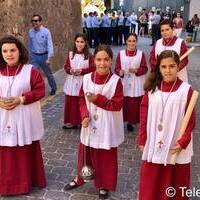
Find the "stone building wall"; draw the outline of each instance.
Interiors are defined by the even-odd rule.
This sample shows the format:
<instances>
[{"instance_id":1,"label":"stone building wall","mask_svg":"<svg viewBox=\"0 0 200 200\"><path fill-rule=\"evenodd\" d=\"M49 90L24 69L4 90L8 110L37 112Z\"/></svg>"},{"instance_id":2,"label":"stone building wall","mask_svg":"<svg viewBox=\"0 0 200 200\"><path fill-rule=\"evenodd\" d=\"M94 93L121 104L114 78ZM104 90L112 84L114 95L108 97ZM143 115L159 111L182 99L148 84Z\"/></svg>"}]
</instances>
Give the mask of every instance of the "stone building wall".
<instances>
[{"instance_id":1,"label":"stone building wall","mask_svg":"<svg viewBox=\"0 0 200 200\"><path fill-rule=\"evenodd\" d=\"M43 19L43 25L50 29L52 35L54 46L55 55L52 67L54 71L58 69L63 67L64 59L66 51L71 47L73 40L74 34L81 31L81 5L80 0L0 0L0 37L8 34L15 35L27 44L27 33L29 28L31 28L31 18L33 14L40 14Z\"/></svg>"},{"instance_id":2,"label":"stone building wall","mask_svg":"<svg viewBox=\"0 0 200 200\"><path fill-rule=\"evenodd\" d=\"M190 21L194 15L194 14L198 14L198 17L200 17L200 1L198 0L190 0L190 4L189 17Z\"/></svg>"}]
</instances>

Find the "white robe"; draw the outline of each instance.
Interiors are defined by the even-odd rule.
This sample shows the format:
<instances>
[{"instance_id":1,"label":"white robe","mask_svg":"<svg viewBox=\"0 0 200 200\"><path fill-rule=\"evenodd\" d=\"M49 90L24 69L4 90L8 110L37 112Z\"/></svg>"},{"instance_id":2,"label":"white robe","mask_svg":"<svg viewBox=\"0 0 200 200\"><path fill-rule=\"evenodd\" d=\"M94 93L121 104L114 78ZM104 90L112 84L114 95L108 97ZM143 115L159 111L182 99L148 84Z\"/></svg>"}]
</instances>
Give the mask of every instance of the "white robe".
<instances>
[{"instance_id":1,"label":"white robe","mask_svg":"<svg viewBox=\"0 0 200 200\"><path fill-rule=\"evenodd\" d=\"M75 96L79 96L80 89L82 85L83 75L76 76L69 74L67 74L65 83L64 84L63 90L66 95ZM84 69L89 67L89 59L84 60L84 54L75 54L73 60L72 57L72 52L69 53L70 65L72 70L79 70Z\"/></svg>"},{"instance_id":2,"label":"white robe","mask_svg":"<svg viewBox=\"0 0 200 200\"><path fill-rule=\"evenodd\" d=\"M146 160L149 162L160 164L172 164L170 161L171 154L170 149L174 146L178 139L178 135L185 112L187 102L187 98L190 86L190 85L184 82L180 86L177 91L172 92L167 100L163 115L163 130L161 131L158 130L158 125L160 121L162 110L162 104L161 91L157 90L152 95L150 91L148 94L149 102L148 110L147 127L147 139L142 156L142 160ZM182 150L179 154L177 158L176 163L182 164L186 164L191 162L191 158L193 154L192 139L187 147L187 148ZM163 102L165 102L170 92L162 92ZM159 141L163 142L160 149Z\"/></svg>"},{"instance_id":3,"label":"white robe","mask_svg":"<svg viewBox=\"0 0 200 200\"><path fill-rule=\"evenodd\" d=\"M167 46L163 45L163 38L159 39L156 43L155 50L155 58L159 55L165 50L173 50L180 56L181 49L181 45L183 41L183 39L179 38L177 38L174 45L172 46ZM183 81L188 82L188 78L186 66L182 69L182 70L178 72L178 77Z\"/></svg>"},{"instance_id":4,"label":"white robe","mask_svg":"<svg viewBox=\"0 0 200 200\"><path fill-rule=\"evenodd\" d=\"M141 61L142 57L142 51L138 50L137 51L136 55L134 57L130 56L126 56L125 50L121 50L120 53L121 69L124 70L124 76L122 79L124 96L127 97L139 97L144 95L144 91L143 87L145 79L145 75L137 76L135 74L131 73L129 73L129 69L132 68L139 68L140 66Z\"/></svg>"},{"instance_id":5,"label":"white robe","mask_svg":"<svg viewBox=\"0 0 200 200\"><path fill-rule=\"evenodd\" d=\"M124 140L124 135L123 118L122 109L119 111L111 111L105 110L99 107L97 107L92 103L89 102L86 97L86 103L89 113L91 119L88 127L86 128L82 127L81 132L81 141L84 145L92 147L98 149L109 149L113 147L118 147ZM99 85L94 83L91 78L91 73L84 76L83 81L83 90L85 94L89 92L97 94L101 94L105 96L110 99L114 96L117 85L119 78L118 76L113 74L109 80L105 85L103 84ZM98 115L98 119L96 121L94 118L94 114Z\"/></svg>"},{"instance_id":6,"label":"white robe","mask_svg":"<svg viewBox=\"0 0 200 200\"><path fill-rule=\"evenodd\" d=\"M40 140L44 134L44 130L41 109L39 100L35 102L27 105L19 105L11 110L7 110L0 108L0 146L18 146L16 145L22 146L30 144L34 141ZM24 65L19 73L16 75L11 88L11 97L22 96L22 94L31 90L30 80L31 78L31 73L32 65ZM0 96L6 98L8 93L7 92L10 84L11 84L14 76L4 76L0 74ZM10 83L9 85L8 79L10 79Z\"/></svg>"}]
</instances>

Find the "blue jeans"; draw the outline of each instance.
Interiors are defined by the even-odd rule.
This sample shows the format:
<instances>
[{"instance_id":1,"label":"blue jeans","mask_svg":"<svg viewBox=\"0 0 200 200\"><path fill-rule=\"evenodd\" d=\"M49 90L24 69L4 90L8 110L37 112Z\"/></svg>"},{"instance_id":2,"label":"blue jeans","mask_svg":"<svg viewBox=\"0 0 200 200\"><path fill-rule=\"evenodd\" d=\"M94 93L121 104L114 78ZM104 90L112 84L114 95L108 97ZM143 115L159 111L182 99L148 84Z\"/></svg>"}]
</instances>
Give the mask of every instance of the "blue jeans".
<instances>
[{"instance_id":1,"label":"blue jeans","mask_svg":"<svg viewBox=\"0 0 200 200\"><path fill-rule=\"evenodd\" d=\"M30 61L33 66L39 68L43 71L47 78L48 82L48 83L53 91L56 91L57 88L55 80L51 70L48 64L45 63L46 59L47 61L48 55L46 54L42 55L38 55L32 54L31 57Z\"/></svg>"}]
</instances>

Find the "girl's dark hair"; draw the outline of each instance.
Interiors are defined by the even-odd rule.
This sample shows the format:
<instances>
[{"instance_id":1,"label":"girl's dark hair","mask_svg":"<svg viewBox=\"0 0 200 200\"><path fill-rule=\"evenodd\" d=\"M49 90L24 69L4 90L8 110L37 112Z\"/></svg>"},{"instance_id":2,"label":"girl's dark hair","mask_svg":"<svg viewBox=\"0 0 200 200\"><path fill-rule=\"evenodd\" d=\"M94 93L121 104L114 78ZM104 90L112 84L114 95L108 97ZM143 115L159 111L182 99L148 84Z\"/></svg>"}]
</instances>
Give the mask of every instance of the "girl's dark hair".
<instances>
[{"instance_id":1,"label":"girl's dark hair","mask_svg":"<svg viewBox=\"0 0 200 200\"><path fill-rule=\"evenodd\" d=\"M136 38L137 41L138 39L138 38L137 34L133 32L134 33L130 33L126 36L126 40L128 40L129 37L132 36Z\"/></svg>"},{"instance_id":2,"label":"girl's dark hair","mask_svg":"<svg viewBox=\"0 0 200 200\"><path fill-rule=\"evenodd\" d=\"M166 50L162 52L157 58L155 72L151 72L146 80L144 84L144 90L147 91L151 91L152 89L152 93L154 92L157 86L160 86L160 84L163 78L160 72L160 71L159 67L162 60L166 58L173 58L173 59L176 63L178 66L180 62L179 56L175 51L171 50Z\"/></svg>"},{"instance_id":3,"label":"girl's dark hair","mask_svg":"<svg viewBox=\"0 0 200 200\"><path fill-rule=\"evenodd\" d=\"M7 43L10 44L15 44L19 51L19 63L23 65L27 63L29 58L28 53L28 51L23 44L19 39L13 36L5 36L0 39L0 63L1 67L3 67L7 64L4 59L2 53L2 48L3 44Z\"/></svg>"},{"instance_id":4,"label":"girl's dark hair","mask_svg":"<svg viewBox=\"0 0 200 200\"><path fill-rule=\"evenodd\" d=\"M173 30L174 25L172 20L168 19L164 19L160 24L160 29L162 25L169 25Z\"/></svg>"},{"instance_id":5,"label":"girl's dark hair","mask_svg":"<svg viewBox=\"0 0 200 200\"><path fill-rule=\"evenodd\" d=\"M77 33L74 38L74 44L72 52L73 52L72 59L73 59L76 53L78 53L75 42L77 39L78 38L80 37L84 39L82 40L84 40L86 44L84 48L82 53L84 54L84 60L87 60L89 56L89 49L87 40L87 36L85 34L81 33Z\"/></svg>"},{"instance_id":6,"label":"girl's dark hair","mask_svg":"<svg viewBox=\"0 0 200 200\"><path fill-rule=\"evenodd\" d=\"M101 51L105 51L109 56L112 60L113 58L113 54L112 50L109 45L102 44L98 45L95 49L94 53L94 57L95 57L97 53Z\"/></svg>"}]
</instances>

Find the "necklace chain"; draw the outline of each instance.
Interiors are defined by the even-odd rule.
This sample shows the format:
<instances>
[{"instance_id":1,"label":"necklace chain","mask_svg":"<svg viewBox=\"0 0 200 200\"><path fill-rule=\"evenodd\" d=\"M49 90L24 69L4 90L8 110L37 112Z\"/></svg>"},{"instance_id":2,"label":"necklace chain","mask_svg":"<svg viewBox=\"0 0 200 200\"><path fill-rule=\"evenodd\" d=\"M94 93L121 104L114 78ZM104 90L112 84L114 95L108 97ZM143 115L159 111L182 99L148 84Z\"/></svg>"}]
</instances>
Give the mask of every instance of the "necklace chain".
<instances>
[{"instance_id":1,"label":"necklace chain","mask_svg":"<svg viewBox=\"0 0 200 200\"><path fill-rule=\"evenodd\" d=\"M161 94L162 110L159 124L158 125L158 131L162 131L163 129L163 124L162 126L163 120L163 118L165 107L170 96L173 90L175 85L176 85L177 79L177 77L173 84L165 101L164 103L163 98L162 92L163 88L163 82L161 82ZM165 133L161 132L160 139L158 143L158 146L160 150L164 144L163 139L164 135L163 134Z\"/></svg>"},{"instance_id":2,"label":"necklace chain","mask_svg":"<svg viewBox=\"0 0 200 200\"><path fill-rule=\"evenodd\" d=\"M170 96L172 92L177 81L177 77L173 84L165 101L164 103L162 91L163 89L163 82L161 82L161 95L162 109L160 120L160 124L161 123L163 122L163 118L165 107Z\"/></svg>"},{"instance_id":3,"label":"necklace chain","mask_svg":"<svg viewBox=\"0 0 200 200\"><path fill-rule=\"evenodd\" d=\"M93 118L95 121L98 120L97 107L98 106L95 106L94 111L95 112L93 116ZM105 85L108 80L108 79L110 76L110 72L111 74L110 70L103 84L101 92L103 91ZM96 75L96 71L94 74L94 95L96 91L95 90Z\"/></svg>"},{"instance_id":4,"label":"necklace chain","mask_svg":"<svg viewBox=\"0 0 200 200\"><path fill-rule=\"evenodd\" d=\"M8 77L8 81L9 85L7 93L7 98L10 98L11 96L11 89L17 74L21 65L18 65L18 66L12 79L12 81L10 84L10 78L9 74L8 65L6 67L6 76Z\"/></svg>"}]
</instances>

